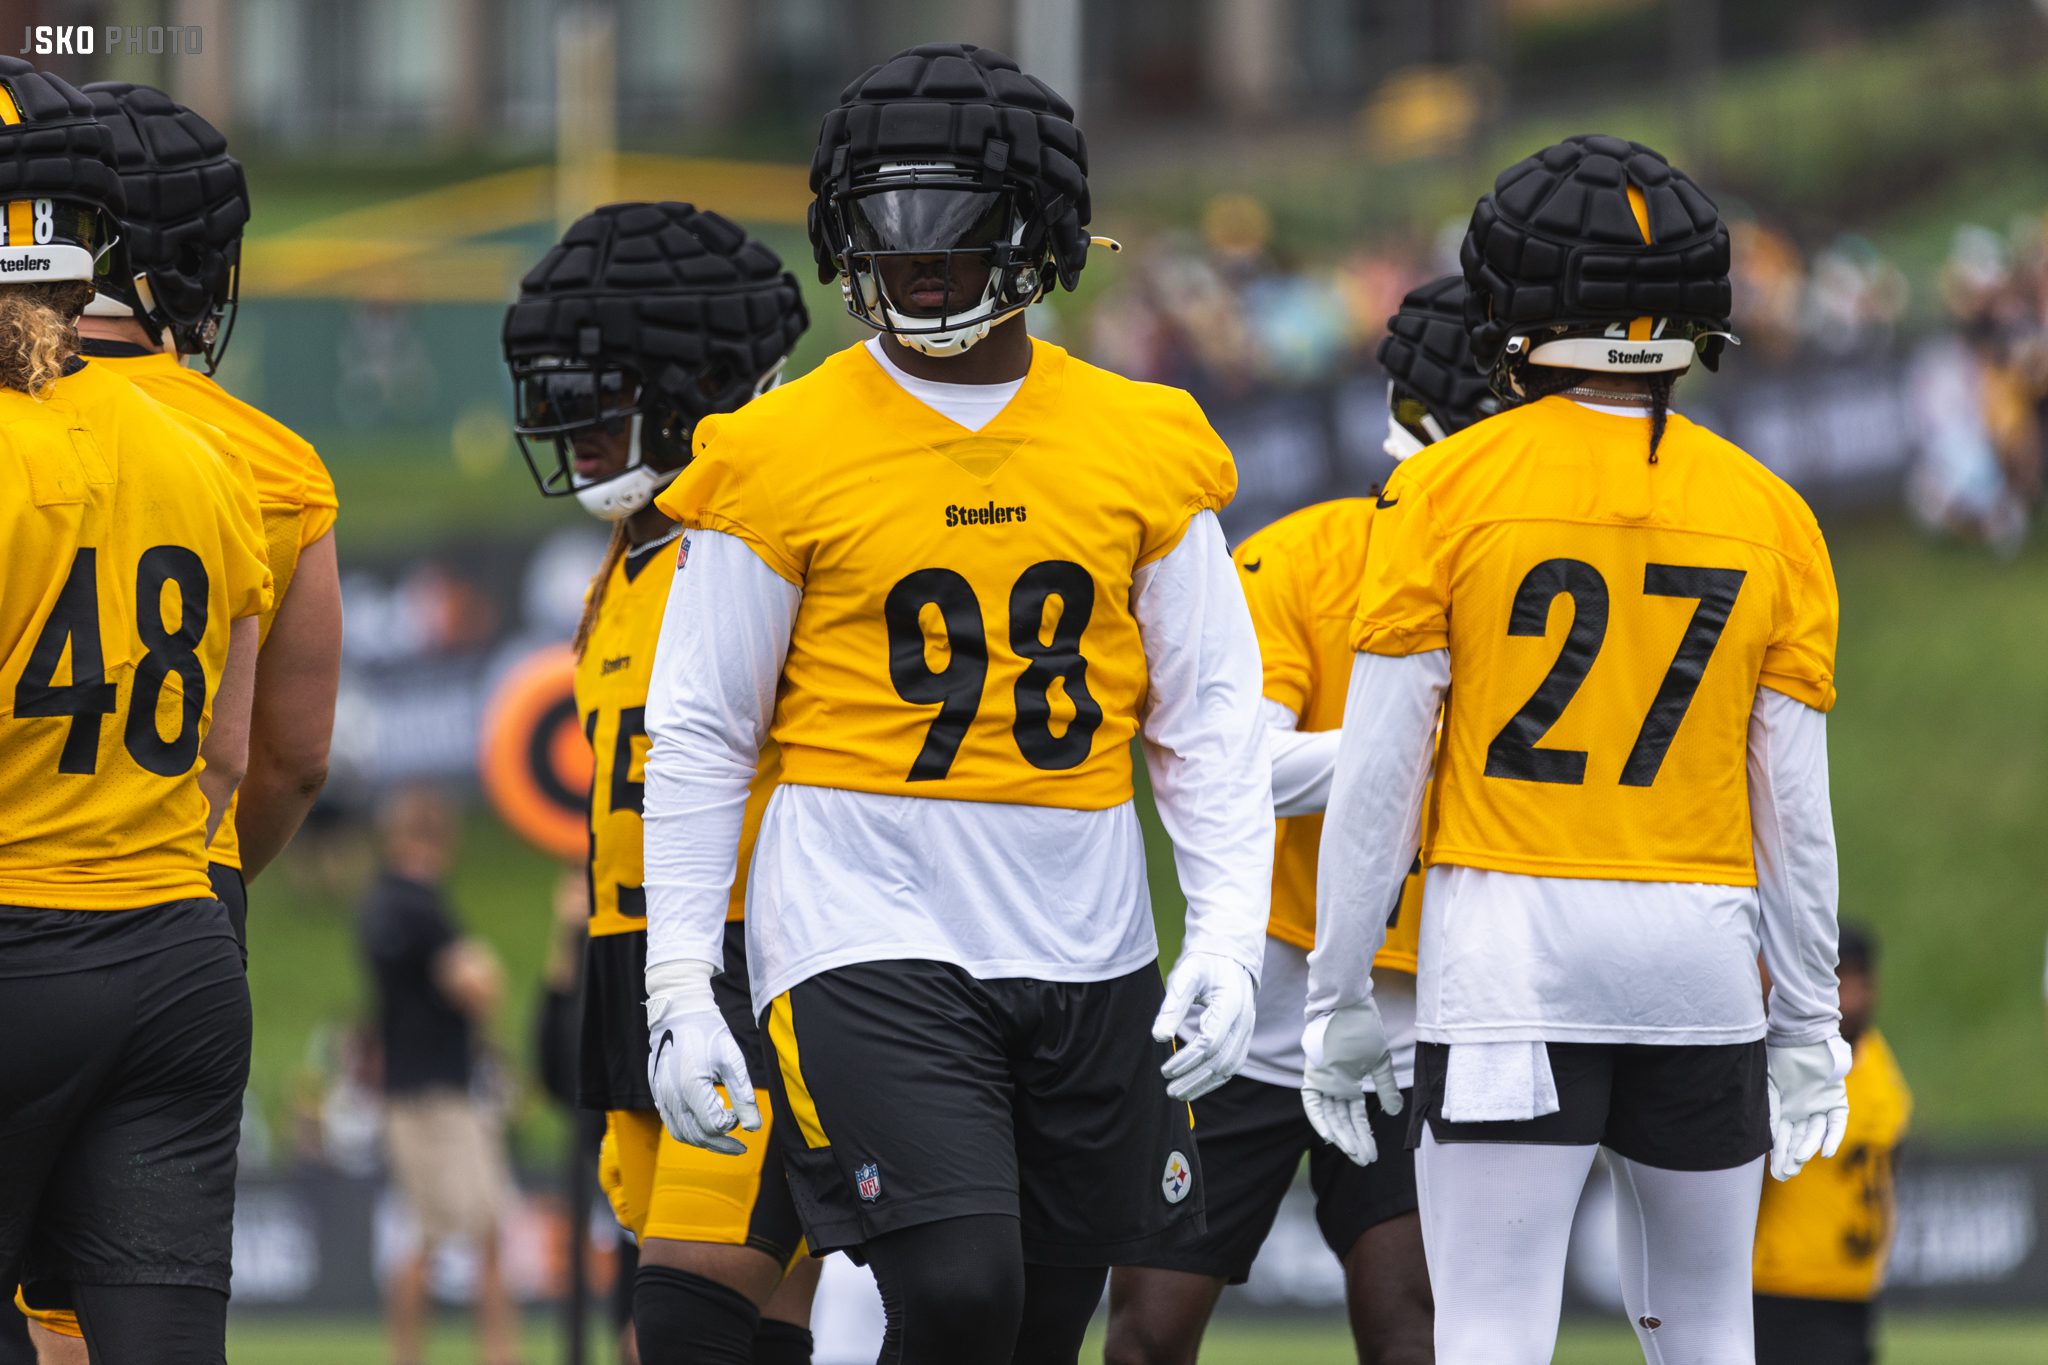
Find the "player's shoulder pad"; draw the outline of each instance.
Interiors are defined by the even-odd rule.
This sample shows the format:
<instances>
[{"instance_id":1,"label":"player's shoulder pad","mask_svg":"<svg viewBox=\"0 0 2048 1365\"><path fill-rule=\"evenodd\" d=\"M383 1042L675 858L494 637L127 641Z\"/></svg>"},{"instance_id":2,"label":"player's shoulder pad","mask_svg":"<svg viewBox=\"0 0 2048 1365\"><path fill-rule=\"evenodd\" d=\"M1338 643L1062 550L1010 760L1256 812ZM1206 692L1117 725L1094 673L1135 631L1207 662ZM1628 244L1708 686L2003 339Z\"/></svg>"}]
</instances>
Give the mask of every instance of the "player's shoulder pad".
<instances>
[{"instance_id":1,"label":"player's shoulder pad","mask_svg":"<svg viewBox=\"0 0 2048 1365\"><path fill-rule=\"evenodd\" d=\"M696 459L744 458L749 461L817 453L816 427L843 420L840 395L851 380L853 364L870 360L859 343L833 353L804 375L784 382L747 402L738 409L706 415L698 421L691 439Z\"/></svg>"},{"instance_id":2,"label":"player's shoulder pad","mask_svg":"<svg viewBox=\"0 0 2048 1365\"><path fill-rule=\"evenodd\" d=\"M1283 558L1304 554L1315 555L1337 538L1350 538L1362 535L1376 503L1372 496L1332 499L1300 508L1259 529L1240 543L1233 555L1242 568L1268 554Z\"/></svg>"},{"instance_id":3,"label":"player's shoulder pad","mask_svg":"<svg viewBox=\"0 0 2048 1365\"><path fill-rule=\"evenodd\" d=\"M1780 475L1738 445L1706 427L1675 412L1670 415L1665 441L1675 442L1692 459L1704 465L1699 476L1712 480L1721 494L1737 504L1739 522L1760 532L1767 527L1776 533L1780 548L1800 558L1820 535L1819 522L1801 493Z\"/></svg>"}]
</instances>

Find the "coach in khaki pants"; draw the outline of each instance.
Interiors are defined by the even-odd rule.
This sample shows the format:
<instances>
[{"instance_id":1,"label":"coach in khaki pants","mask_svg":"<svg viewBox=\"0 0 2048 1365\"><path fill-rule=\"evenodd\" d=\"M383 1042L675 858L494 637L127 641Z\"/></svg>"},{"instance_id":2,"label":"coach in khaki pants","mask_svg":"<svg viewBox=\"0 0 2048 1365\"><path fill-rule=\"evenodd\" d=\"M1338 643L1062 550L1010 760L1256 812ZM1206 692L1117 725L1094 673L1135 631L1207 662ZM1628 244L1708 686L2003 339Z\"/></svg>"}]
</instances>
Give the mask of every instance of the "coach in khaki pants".
<instances>
[{"instance_id":1,"label":"coach in khaki pants","mask_svg":"<svg viewBox=\"0 0 2048 1365\"><path fill-rule=\"evenodd\" d=\"M428 1267L435 1248L450 1241L470 1242L478 1253L477 1315L484 1365L508 1365L517 1358L517 1316L501 1270L498 1231L512 1191L499 1113L473 1091L476 1036L502 1000L504 983L496 957L480 941L463 936L449 912L441 885L456 856L459 814L445 794L418 787L397 790L378 811L384 864L363 905L361 939L375 985L383 1057L386 1153L394 1179L420 1226L419 1250L393 1274L388 1295L393 1360L403 1365L423 1360Z\"/></svg>"}]
</instances>

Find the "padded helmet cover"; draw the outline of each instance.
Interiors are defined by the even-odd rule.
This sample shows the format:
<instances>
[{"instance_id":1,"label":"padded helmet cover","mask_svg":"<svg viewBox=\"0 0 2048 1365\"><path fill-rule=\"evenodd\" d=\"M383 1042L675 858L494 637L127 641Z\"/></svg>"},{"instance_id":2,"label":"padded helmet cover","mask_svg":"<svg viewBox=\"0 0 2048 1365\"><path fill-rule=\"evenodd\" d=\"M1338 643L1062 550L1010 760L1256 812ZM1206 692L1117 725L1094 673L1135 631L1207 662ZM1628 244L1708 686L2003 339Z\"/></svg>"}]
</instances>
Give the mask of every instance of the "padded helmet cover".
<instances>
[{"instance_id":1,"label":"padded helmet cover","mask_svg":"<svg viewBox=\"0 0 2048 1365\"><path fill-rule=\"evenodd\" d=\"M630 369L647 388L641 401L661 400L692 419L734 409L751 397L758 379L788 355L809 322L798 285L772 250L723 217L684 202L609 204L579 219L522 279L520 297L508 309L502 331L503 354L514 367L544 359L595 369Z\"/></svg>"},{"instance_id":2,"label":"padded helmet cover","mask_svg":"<svg viewBox=\"0 0 2048 1365\"><path fill-rule=\"evenodd\" d=\"M1395 386L1423 402L1447 435L1491 414L1499 406L1485 378L1474 364L1465 321L1465 284L1462 277L1449 274L1412 289L1388 323L1388 330L1377 350L1377 360Z\"/></svg>"},{"instance_id":3,"label":"padded helmet cover","mask_svg":"<svg viewBox=\"0 0 2048 1365\"><path fill-rule=\"evenodd\" d=\"M122 251L128 265L106 290L139 309L132 276L146 275L158 318L149 320L172 328L180 351L193 354L203 348L198 332L214 313L232 301L241 238L251 210L241 163L228 154L226 138L204 118L153 87L122 82L95 82L84 90L113 138L127 203L122 219Z\"/></svg>"},{"instance_id":4,"label":"padded helmet cover","mask_svg":"<svg viewBox=\"0 0 2048 1365\"><path fill-rule=\"evenodd\" d=\"M1074 288L1088 251L1090 210L1085 143L1067 101L1003 53L971 44L915 45L862 74L842 91L839 106L826 114L809 176L814 197L808 225L821 282L831 283L841 272L831 198L889 164L944 161L975 172L990 189L1009 187L1021 192L1034 210L1023 247L1048 254L1063 287Z\"/></svg>"},{"instance_id":5,"label":"padded helmet cover","mask_svg":"<svg viewBox=\"0 0 2048 1365\"><path fill-rule=\"evenodd\" d=\"M15 123L0 123L0 203L33 198L71 199L92 206L108 216L110 229L119 220L125 205L112 134L96 119L92 103L84 94L55 75L38 71L29 63L14 56L0 56L0 83L11 95L21 120Z\"/></svg>"},{"instance_id":6,"label":"padded helmet cover","mask_svg":"<svg viewBox=\"0 0 2048 1365\"><path fill-rule=\"evenodd\" d=\"M1581 135L1544 149L1501 172L1491 193L1477 202L1459 255L1469 294L1464 308L1478 364L1491 370L1510 337L1550 327L1600 328L1646 315L1724 332L1731 308L1729 235L1712 200L1663 156L1641 144L1610 136ZM1640 191L1647 223L1647 241L1630 202L1630 186ZM1711 366L1719 345L1712 342L1701 356Z\"/></svg>"}]
</instances>

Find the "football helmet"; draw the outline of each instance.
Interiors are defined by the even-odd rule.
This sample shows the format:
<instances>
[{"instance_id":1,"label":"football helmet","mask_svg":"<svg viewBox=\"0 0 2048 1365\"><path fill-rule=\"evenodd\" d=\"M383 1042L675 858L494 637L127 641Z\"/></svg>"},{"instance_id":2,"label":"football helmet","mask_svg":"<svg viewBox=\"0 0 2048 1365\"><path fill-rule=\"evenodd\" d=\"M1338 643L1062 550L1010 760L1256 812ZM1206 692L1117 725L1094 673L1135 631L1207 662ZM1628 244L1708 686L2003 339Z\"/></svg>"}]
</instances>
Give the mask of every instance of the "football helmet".
<instances>
[{"instance_id":1,"label":"football helmet","mask_svg":"<svg viewBox=\"0 0 2048 1365\"><path fill-rule=\"evenodd\" d=\"M1002 53L966 44L925 44L905 50L851 82L824 121L810 176L809 233L822 282L839 281L850 315L928 355L960 354L1058 284L1075 288L1090 244L1085 145L1069 103Z\"/></svg>"},{"instance_id":2,"label":"football helmet","mask_svg":"<svg viewBox=\"0 0 2048 1365\"><path fill-rule=\"evenodd\" d=\"M1466 288L1462 277L1449 274L1412 289L1389 321L1377 351L1378 362L1388 375L1389 425L1382 449L1398 461L1504 407L1474 363L1465 324L1464 307Z\"/></svg>"},{"instance_id":3,"label":"football helmet","mask_svg":"<svg viewBox=\"0 0 2048 1365\"><path fill-rule=\"evenodd\" d=\"M1528 396L1525 365L1647 375L1682 373L1697 356L1712 370L1730 334L1729 234L1712 200L1661 155L1638 143L1603 135L1580 135L1545 149L1504 170L1475 207L1459 256L1467 294L1465 314L1474 355L1502 396Z\"/></svg>"},{"instance_id":4,"label":"football helmet","mask_svg":"<svg viewBox=\"0 0 2048 1365\"><path fill-rule=\"evenodd\" d=\"M501 338L515 387L515 434L543 496L574 495L591 514L615 522L643 508L688 463L693 427L705 415L734 409L774 384L808 320L798 284L774 252L727 219L683 202L607 205L578 220L526 276L506 316ZM598 431L628 437L625 468L602 478L586 478L575 469L575 440Z\"/></svg>"},{"instance_id":5,"label":"football helmet","mask_svg":"<svg viewBox=\"0 0 2048 1365\"><path fill-rule=\"evenodd\" d=\"M108 254L118 240L118 222L125 205L111 132L96 120L90 100L68 83L12 56L0 56L0 285L68 281L105 282Z\"/></svg>"},{"instance_id":6,"label":"football helmet","mask_svg":"<svg viewBox=\"0 0 2048 1365\"><path fill-rule=\"evenodd\" d=\"M241 241L251 211L241 163L228 154L226 140L207 120L153 87L122 82L96 82L83 89L113 137L127 205L114 268L87 311L91 315L135 318L154 338L168 334L178 354L200 356L206 373L215 372L231 335L237 305Z\"/></svg>"}]
</instances>

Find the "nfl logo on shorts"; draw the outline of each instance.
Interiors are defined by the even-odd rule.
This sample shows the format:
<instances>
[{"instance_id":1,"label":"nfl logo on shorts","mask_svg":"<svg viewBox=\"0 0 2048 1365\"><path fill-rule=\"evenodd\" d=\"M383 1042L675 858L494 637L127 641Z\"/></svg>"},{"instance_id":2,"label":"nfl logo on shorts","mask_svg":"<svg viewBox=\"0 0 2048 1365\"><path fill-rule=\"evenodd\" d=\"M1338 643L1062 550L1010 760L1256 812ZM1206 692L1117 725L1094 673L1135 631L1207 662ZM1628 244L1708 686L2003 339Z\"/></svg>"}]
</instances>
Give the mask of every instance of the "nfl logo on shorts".
<instances>
[{"instance_id":1,"label":"nfl logo on shorts","mask_svg":"<svg viewBox=\"0 0 2048 1365\"><path fill-rule=\"evenodd\" d=\"M858 1193L862 1200L872 1202L878 1198L880 1191L880 1184L878 1167L874 1162L858 1166L855 1173Z\"/></svg>"}]
</instances>

